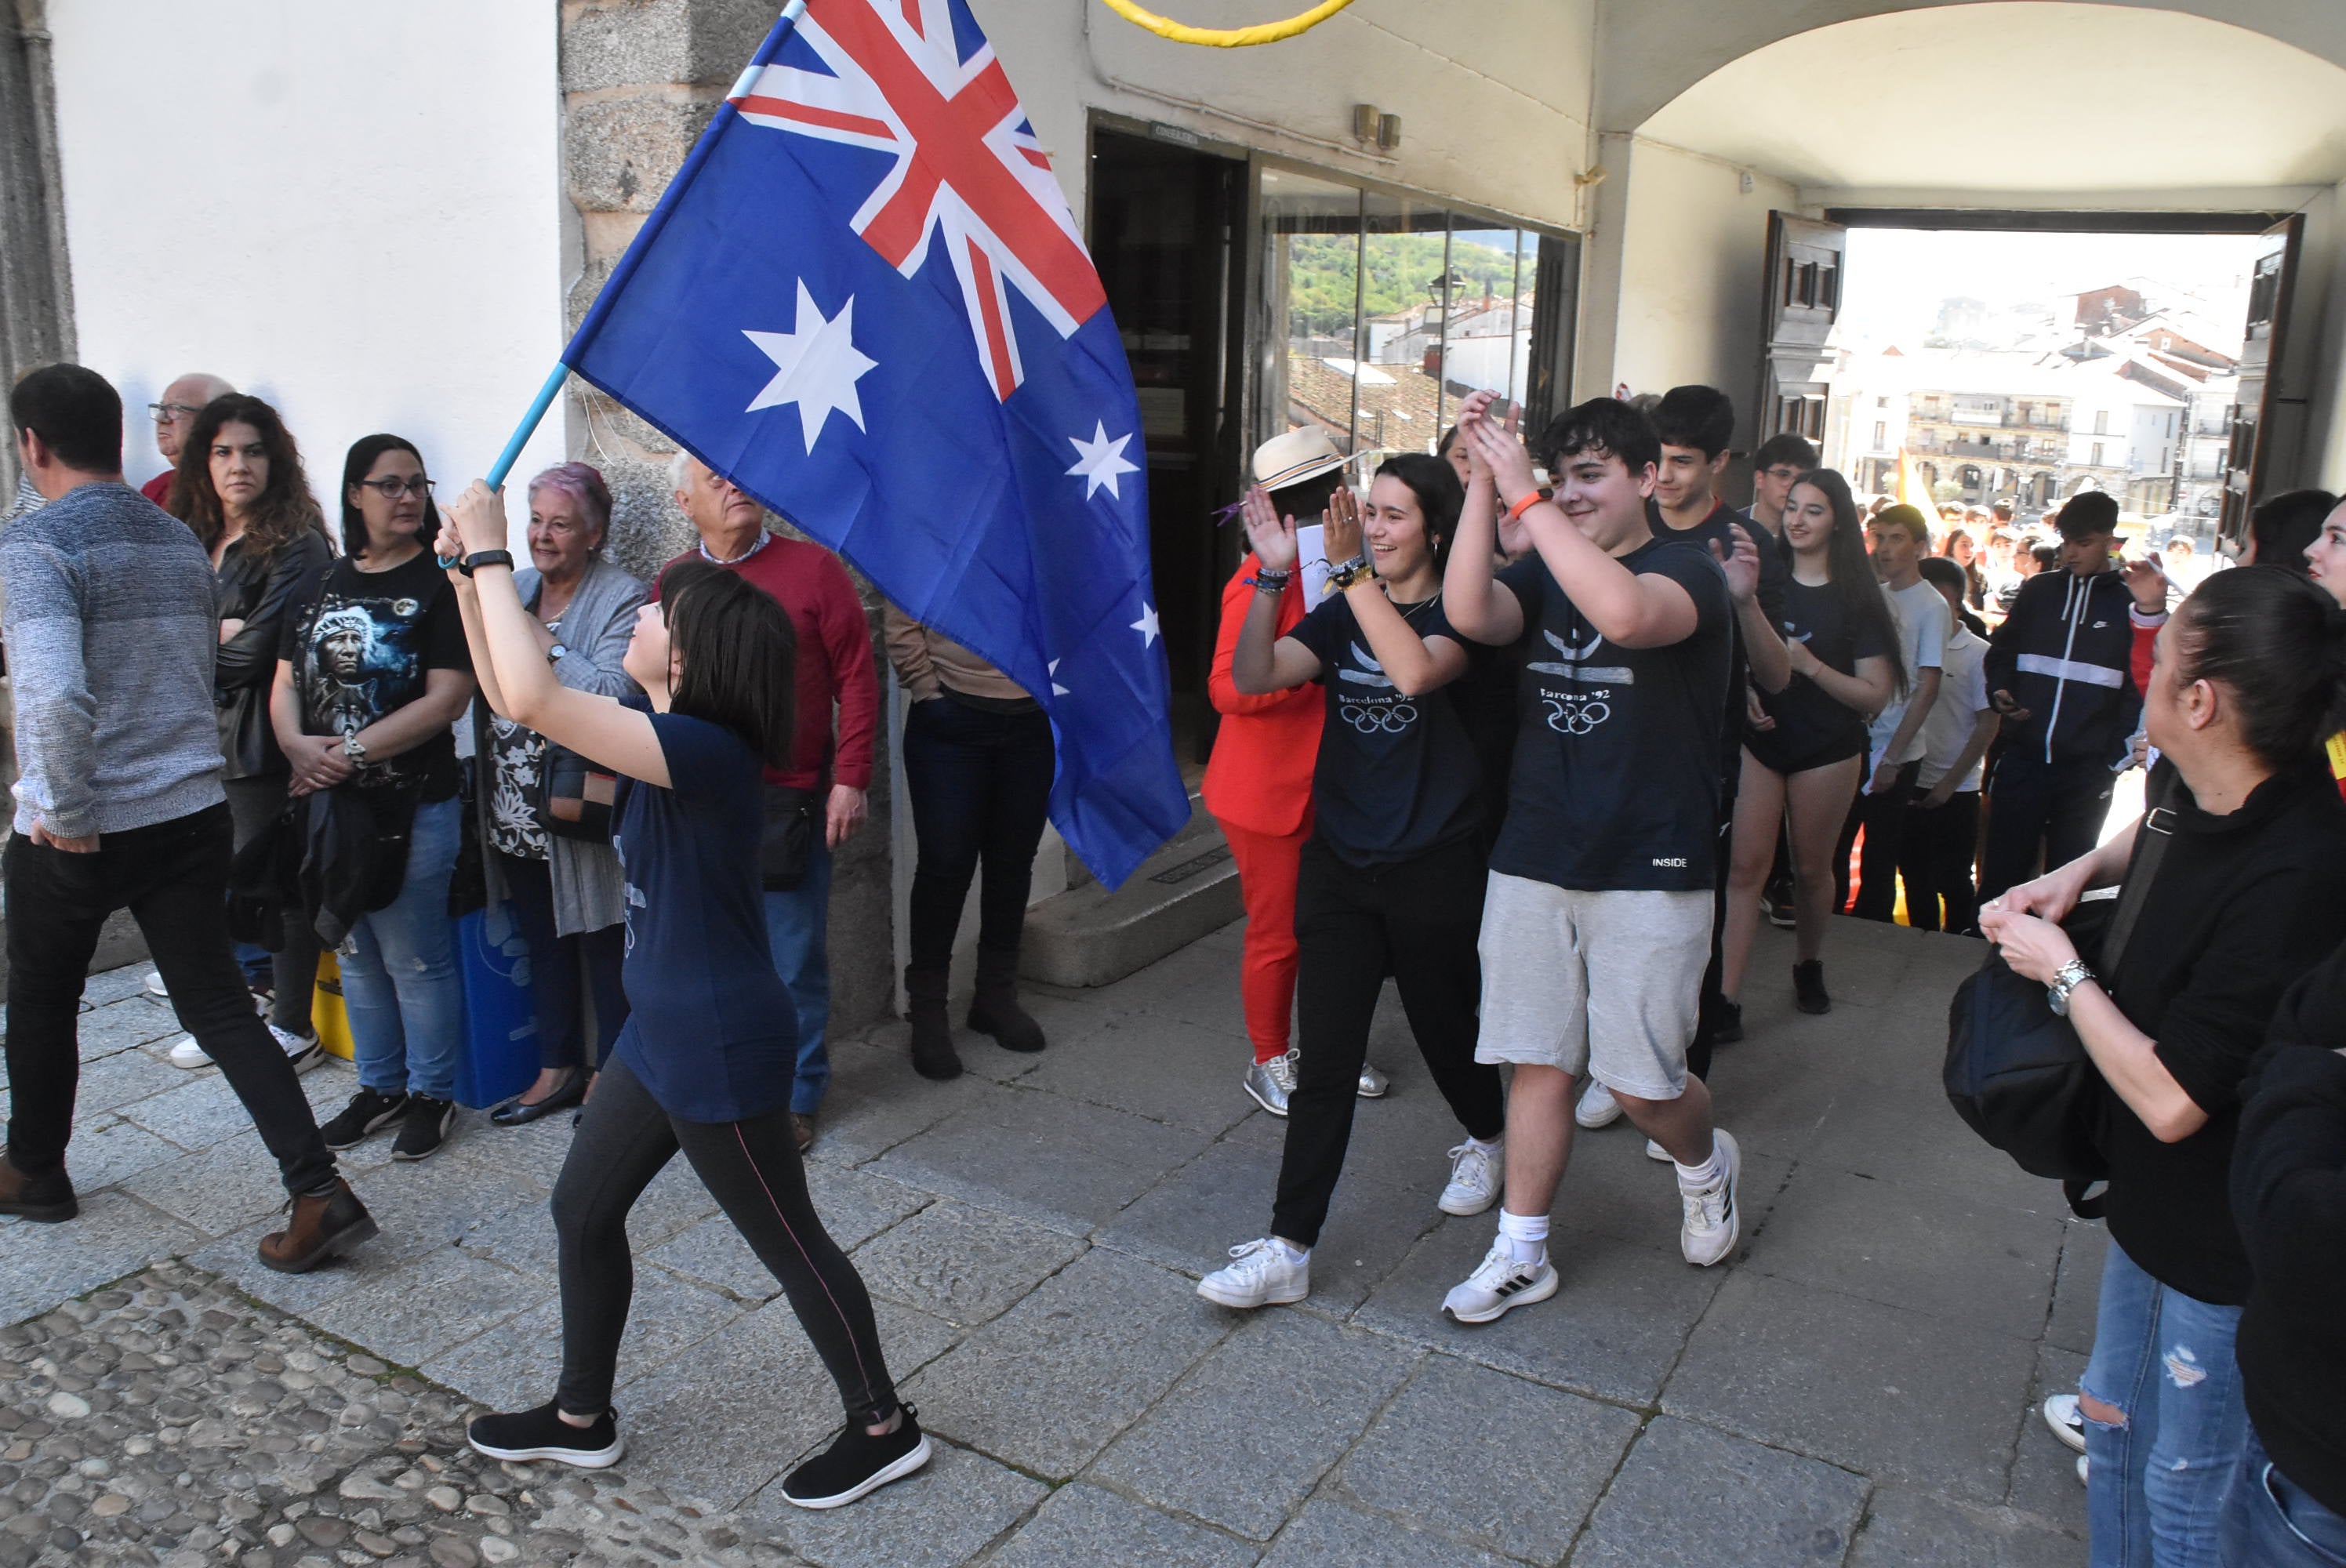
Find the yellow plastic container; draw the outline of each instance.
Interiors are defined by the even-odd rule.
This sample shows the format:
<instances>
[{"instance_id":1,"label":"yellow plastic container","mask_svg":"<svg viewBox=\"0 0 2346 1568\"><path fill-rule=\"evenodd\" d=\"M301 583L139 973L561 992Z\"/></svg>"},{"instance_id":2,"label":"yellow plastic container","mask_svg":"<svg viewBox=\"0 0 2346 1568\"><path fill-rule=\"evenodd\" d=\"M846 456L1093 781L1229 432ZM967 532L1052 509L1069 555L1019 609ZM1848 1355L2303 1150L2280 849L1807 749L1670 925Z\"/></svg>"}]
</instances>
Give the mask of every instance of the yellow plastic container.
<instances>
[{"instance_id":1,"label":"yellow plastic container","mask_svg":"<svg viewBox=\"0 0 2346 1568\"><path fill-rule=\"evenodd\" d=\"M352 1060L353 1047L342 989L338 962L332 951L321 953L313 1001L312 1025L326 1052L345 1061Z\"/></svg>"}]
</instances>

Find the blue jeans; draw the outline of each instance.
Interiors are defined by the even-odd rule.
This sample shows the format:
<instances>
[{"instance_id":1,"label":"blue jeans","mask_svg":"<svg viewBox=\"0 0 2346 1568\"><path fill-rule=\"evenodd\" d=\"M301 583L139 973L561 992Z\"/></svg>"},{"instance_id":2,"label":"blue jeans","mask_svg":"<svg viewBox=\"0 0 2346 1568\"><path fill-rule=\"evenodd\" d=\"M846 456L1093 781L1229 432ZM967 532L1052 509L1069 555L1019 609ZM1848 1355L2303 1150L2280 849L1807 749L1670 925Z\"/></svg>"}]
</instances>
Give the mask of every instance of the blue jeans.
<instances>
[{"instance_id":1,"label":"blue jeans","mask_svg":"<svg viewBox=\"0 0 2346 1568\"><path fill-rule=\"evenodd\" d=\"M763 894L766 922L775 971L790 993L797 1015L799 1046L790 1107L795 1114L812 1115L819 1110L831 1076L825 1040L831 995L827 955L827 921L833 859L823 840L823 821L818 814L807 875L796 889Z\"/></svg>"},{"instance_id":2,"label":"blue jeans","mask_svg":"<svg viewBox=\"0 0 2346 1568\"><path fill-rule=\"evenodd\" d=\"M387 1095L414 1094L452 1100L465 1024L464 996L447 900L464 809L460 798L443 801L419 804L415 812L405 881L392 904L358 918L340 952L343 995L362 1085Z\"/></svg>"},{"instance_id":3,"label":"blue jeans","mask_svg":"<svg viewBox=\"0 0 2346 1568\"><path fill-rule=\"evenodd\" d=\"M2222 1568L2346 1568L2346 1518L2329 1510L2287 1479L2272 1465L2251 1427L2245 1453L2220 1524Z\"/></svg>"},{"instance_id":4,"label":"blue jeans","mask_svg":"<svg viewBox=\"0 0 2346 1568\"><path fill-rule=\"evenodd\" d=\"M2248 1442L2247 1420L2234 1346L2241 1308L2208 1305L2157 1282L2114 1242L2109 1246L2100 1291L2094 1349L2080 1386L2085 1393L2127 1416L2122 1426L2084 1418L2090 1470L2088 1502L2092 1568L2216 1568L2225 1499Z\"/></svg>"}]
</instances>

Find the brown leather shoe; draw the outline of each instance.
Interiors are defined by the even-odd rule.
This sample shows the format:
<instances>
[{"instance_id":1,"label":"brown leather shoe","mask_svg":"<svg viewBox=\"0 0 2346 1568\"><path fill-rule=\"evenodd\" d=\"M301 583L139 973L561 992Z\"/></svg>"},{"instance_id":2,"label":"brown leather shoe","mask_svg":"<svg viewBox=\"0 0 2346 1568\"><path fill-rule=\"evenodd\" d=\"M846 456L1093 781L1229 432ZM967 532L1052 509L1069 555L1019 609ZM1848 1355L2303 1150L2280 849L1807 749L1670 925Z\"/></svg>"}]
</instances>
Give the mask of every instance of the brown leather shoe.
<instances>
[{"instance_id":1,"label":"brown leather shoe","mask_svg":"<svg viewBox=\"0 0 2346 1568\"><path fill-rule=\"evenodd\" d=\"M813 1115L791 1112L790 1118L797 1152L803 1156L811 1147L816 1137L816 1124Z\"/></svg>"},{"instance_id":2,"label":"brown leather shoe","mask_svg":"<svg viewBox=\"0 0 2346 1568\"><path fill-rule=\"evenodd\" d=\"M304 1273L379 1234L376 1223L345 1181L338 1177L330 1195L298 1195L290 1202L291 1218L287 1229L266 1234L258 1245L259 1260L272 1270L288 1273Z\"/></svg>"},{"instance_id":3,"label":"brown leather shoe","mask_svg":"<svg viewBox=\"0 0 2346 1568\"><path fill-rule=\"evenodd\" d=\"M0 1214L15 1215L35 1222L53 1223L72 1219L78 1214L78 1202L67 1175L62 1166L52 1172L30 1176L18 1168L5 1150L0 1150Z\"/></svg>"}]
</instances>

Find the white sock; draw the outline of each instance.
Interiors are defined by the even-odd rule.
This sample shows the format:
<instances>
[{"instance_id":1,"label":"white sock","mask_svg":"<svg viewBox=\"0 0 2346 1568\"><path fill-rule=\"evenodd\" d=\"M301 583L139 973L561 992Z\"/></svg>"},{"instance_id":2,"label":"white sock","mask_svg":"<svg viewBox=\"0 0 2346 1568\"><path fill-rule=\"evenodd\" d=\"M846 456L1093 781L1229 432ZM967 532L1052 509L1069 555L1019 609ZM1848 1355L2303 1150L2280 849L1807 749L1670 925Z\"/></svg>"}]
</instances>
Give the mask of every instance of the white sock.
<instances>
[{"instance_id":1,"label":"white sock","mask_svg":"<svg viewBox=\"0 0 2346 1568\"><path fill-rule=\"evenodd\" d=\"M1283 1238L1274 1237L1270 1238L1273 1246L1278 1248L1289 1262L1294 1264L1303 1264L1308 1263L1312 1248L1300 1247Z\"/></svg>"},{"instance_id":2,"label":"white sock","mask_svg":"<svg viewBox=\"0 0 2346 1568\"><path fill-rule=\"evenodd\" d=\"M1502 1209L1498 1224L1498 1237L1507 1244L1511 1257L1519 1263L1536 1264L1545 1259L1545 1243L1550 1221L1546 1215L1523 1216Z\"/></svg>"},{"instance_id":3,"label":"white sock","mask_svg":"<svg viewBox=\"0 0 2346 1568\"><path fill-rule=\"evenodd\" d=\"M1681 1190L1695 1191L1715 1186L1725 1179L1726 1166L1714 1139L1710 1152L1703 1163L1695 1166L1674 1163Z\"/></svg>"}]
</instances>

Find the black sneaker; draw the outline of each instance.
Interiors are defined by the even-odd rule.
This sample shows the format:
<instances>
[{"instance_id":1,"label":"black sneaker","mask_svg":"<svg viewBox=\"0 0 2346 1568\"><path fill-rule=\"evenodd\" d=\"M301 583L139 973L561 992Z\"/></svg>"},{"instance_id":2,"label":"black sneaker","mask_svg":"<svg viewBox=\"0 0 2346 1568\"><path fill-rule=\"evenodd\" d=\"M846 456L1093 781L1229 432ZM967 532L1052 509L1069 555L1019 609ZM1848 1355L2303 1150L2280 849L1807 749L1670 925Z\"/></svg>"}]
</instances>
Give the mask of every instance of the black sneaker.
<instances>
[{"instance_id":1,"label":"black sneaker","mask_svg":"<svg viewBox=\"0 0 2346 1568\"><path fill-rule=\"evenodd\" d=\"M1710 1031L1711 1043L1716 1046L1741 1042L1745 1037L1740 1003L1723 1000L1715 1003Z\"/></svg>"},{"instance_id":2,"label":"black sneaker","mask_svg":"<svg viewBox=\"0 0 2346 1568\"><path fill-rule=\"evenodd\" d=\"M897 1430L875 1436L865 1432L862 1422L851 1420L829 1449L790 1471L781 1483L782 1498L796 1506L824 1511L852 1503L882 1486L916 1471L928 1462L932 1450L911 1406L903 1406Z\"/></svg>"},{"instance_id":3,"label":"black sneaker","mask_svg":"<svg viewBox=\"0 0 2346 1568\"><path fill-rule=\"evenodd\" d=\"M407 1096L388 1095L362 1086L342 1112L321 1127L321 1134L328 1148L338 1151L350 1149L403 1116L409 1104Z\"/></svg>"},{"instance_id":4,"label":"black sneaker","mask_svg":"<svg viewBox=\"0 0 2346 1568\"><path fill-rule=\"evenodd\" d=\"M1762 901L1763 913L1770 924L1780 929L1792 929L1796 923L1792 884L1789 881L1781 882L1771 882L1764 892Z\"/></svg>"},{"instance_id":5,"label":"black sneaker","mask_svg":"<svg viewBox=\"0 0 2346 1568\"><path fill-rule=\"evenodd\" d=\"M581 1468L602 1469L617 1463L625 1452L625 1441L617 1429L615 1410L607 1410L587 1427L577 1427L560 1420L555 1401L529 1410L481 1416L467 1424L467 1440L471 1448L486 1457L514 1462L552 1461Z\"/></svg>"},{"instance_id":6,"label":"black sneaker","mask_svg":"<svg viewBox=\"0 0 2346 1568\"><path fill-rule=\"evenodd\" d=\"M1800 1011L1811 1014L1824 1014L1831 1011L1831 1001L1824 986L1821 961L1810 961L1794 964L1792 972L1795 992L1795 1003Z\"/></svg>"},{"instance_id":7,"label":"black sneaker","mask_svg":"<svg viewBox=\"0 0 2346 1568\"><path fill-rule=\"evenodd\" d=\"M457 1109L454 1102L420 1095L410 1095L406 1101L407 1109L402 1119L391 1157L395 1161L413 1162L427 1158L440 1148L446 1140Z\"/></svg>"}]
</instances>

